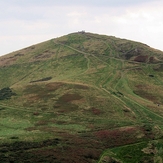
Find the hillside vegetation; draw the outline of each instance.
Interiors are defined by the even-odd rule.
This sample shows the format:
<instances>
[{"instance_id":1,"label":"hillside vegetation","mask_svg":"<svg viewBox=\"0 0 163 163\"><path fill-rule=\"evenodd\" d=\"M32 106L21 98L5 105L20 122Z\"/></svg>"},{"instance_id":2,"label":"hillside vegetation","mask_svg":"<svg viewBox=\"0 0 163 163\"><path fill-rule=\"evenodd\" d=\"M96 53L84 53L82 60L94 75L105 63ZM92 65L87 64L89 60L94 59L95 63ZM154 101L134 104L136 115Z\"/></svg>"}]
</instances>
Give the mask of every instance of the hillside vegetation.
<instances>
[{"instance_id":1,"label":"hillside vegetation","mask_svg":"<svg viewBox=\"0 0 163 163\"><path fill-rule=\"evenodd\" d=\"M146 45L141 43L114 37L82 32L78 32L44 42L0 57L0 159L2 163L11 162L17 163L22 162L36 162L89 163L150 163L163 163L163 56L163 52L152 48Z\"/></svg>"}]
</instances>

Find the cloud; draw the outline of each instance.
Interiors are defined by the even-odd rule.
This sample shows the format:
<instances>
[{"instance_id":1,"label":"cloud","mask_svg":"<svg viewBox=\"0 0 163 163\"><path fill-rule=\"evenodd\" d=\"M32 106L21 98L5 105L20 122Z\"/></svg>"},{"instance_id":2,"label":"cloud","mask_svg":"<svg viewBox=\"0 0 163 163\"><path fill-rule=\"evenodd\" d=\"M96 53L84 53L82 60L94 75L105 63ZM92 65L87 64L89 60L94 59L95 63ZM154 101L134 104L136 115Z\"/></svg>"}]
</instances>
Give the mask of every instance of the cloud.
<instances>
[{"instance_id":1,"label":"cloud","mask_svg":"<svg viewBox=\"0 0 163 163\"><path fill-rule=\"evenodd\" d=\"M8 4L5 6L9 5L14 6L26 7L37 6L56 6L81 6L102 7L108 7L115 6L113 7L121 6L138 5L153 2L162 1L160 0L127 0L94 0L65 0L46 0L30 0L23 2L25 1L19 0L15 0L9 1L11 0L4 0L6 1L2 4Z\"/></svg>"},{"instance_id":2,"label":"cloud","mask_svg":"<svg viewBox=\"0 0 163 163\"><path fill-rule=\"evenodd\" d=\"M119 37L143 42L152 46L163 50L161 43L163 40L163 35L162 31L163 27L163 2L160 0L134 0L136 1L126 0L123 1L119 0L98 0L96 1L92 0L88 1L84 0L83 1L79 0L62 0L58 1L54 0L46 0L48 1L40 0L29 0L25 2L20 0L7 0L0 2L0 44L2 48L0 50L0 54L4 54L14 50L28 46L45 40L64 35L69 33L74 32L81 30L85 30L90 32L109 35L113 35Z\"/></svg>"}]
</instances>

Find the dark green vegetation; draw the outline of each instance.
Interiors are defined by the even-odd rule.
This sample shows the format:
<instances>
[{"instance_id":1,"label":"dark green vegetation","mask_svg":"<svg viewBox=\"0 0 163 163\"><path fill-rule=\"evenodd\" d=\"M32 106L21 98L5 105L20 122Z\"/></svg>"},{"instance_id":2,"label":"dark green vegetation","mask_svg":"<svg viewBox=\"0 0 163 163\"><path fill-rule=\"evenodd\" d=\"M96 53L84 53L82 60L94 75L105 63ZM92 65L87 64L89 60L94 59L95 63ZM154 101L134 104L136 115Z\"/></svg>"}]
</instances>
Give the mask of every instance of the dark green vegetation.
<instances>
[{"instance_id":1,"label":"dark green vegetation","mask_svg":"<svg viewBox=\"0 0 163 163\"><path fill-rule=\"evenodd\" d=\"M16 94L12 92L12 90L8 87L1 89L0 92L0 100L3 100L11 98L11 96L16 95Z\"/></svg>"},{"instance_id":2,"label":"dark green vegetation","mask_svg":"<svg viewBox=\"0 0 163 163\"><path fill-rule=\"evenodd\" d=\"M74 33L23 49L0 58L0 146L0 162L4 163L9 162L19 163L22 162L30 162L34 163L38 162L73 163L97 163L117 163L146 163L153 162L162 163L163 159L163 56L163 52L153 49L146 45L140 43L108 36L99 35L88 33Z\"/></svg>"}]
</instances>

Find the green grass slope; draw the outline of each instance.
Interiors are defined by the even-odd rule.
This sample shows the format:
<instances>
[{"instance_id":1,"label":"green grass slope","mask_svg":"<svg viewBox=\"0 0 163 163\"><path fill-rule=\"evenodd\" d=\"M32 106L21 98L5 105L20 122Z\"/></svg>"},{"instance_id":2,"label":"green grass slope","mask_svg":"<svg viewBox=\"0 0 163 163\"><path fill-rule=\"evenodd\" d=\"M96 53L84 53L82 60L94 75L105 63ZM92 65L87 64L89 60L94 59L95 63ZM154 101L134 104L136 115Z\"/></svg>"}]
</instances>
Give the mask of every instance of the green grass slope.
<instances>
[{"instance_id":1,"label":"green grass slope","mask_svg":"<svg viewBox=\"0 0 163 163\"><path fill-rule=\"evenodd\" d=\"M19 163L20 162L61 162L65 163L70 162L84 163L88 162L93 163L97 162L101 163L105 162L110 163L115 162L119 163L154 162L162 163L163 159L163 86L163 52L152 48L144 44L111 36L107 36L88 33L78 32L44 42L12 53L4 56L0 57L0 150L0 158L2 163L11 162Z\"/></svg>"}]
</instances>

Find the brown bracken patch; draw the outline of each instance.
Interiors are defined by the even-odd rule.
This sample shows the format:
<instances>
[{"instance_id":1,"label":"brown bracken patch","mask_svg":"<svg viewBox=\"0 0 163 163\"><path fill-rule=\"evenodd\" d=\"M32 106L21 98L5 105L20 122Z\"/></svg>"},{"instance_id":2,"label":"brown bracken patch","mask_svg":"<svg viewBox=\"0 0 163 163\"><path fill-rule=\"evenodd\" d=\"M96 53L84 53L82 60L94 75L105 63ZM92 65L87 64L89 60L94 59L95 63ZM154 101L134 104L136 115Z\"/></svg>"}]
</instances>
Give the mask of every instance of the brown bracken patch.
<instances>
[{"instance_id":1,"label":"brown bracken patch","mask_svg":"<svg viewBox=\"0 0 163 163\"><path fill-rule=\"evenodd\" d=\"M74 87L78 89L89 89L89 87L85 85L83 85L75 84Z\"/></svg>"},{"instance_id":2,"label":"brown bracken patch","mask_svg":"<svg viewBox=\"0 0 163 163\"><path fill-rule=\"evenodd\" d=\"M0 59L0 67L8 66L11 65L15 63L17 59L17 57L12 56L8 58L7 57L3 58Z\"/></svg>"},{"instance_id":3,"label":"brown bracken patch","mask_svg":"<svg viewBox=\"0 0 163 163\"><path fill-rule=\"evenodd\" d=\"M152 56L152 57L149 58L149 63L153 63L158 62L158 59L157 58Z\"/></svg>"},{"instance_id":4,"label":"brown bracken patch","mask_svg":"<svg viewBox=\"0 0 163 163\"><path fill-rule=\"evenodd\" d=\"M136 86L136 90L133 91L135 94L141 97L149 100L155 103L158 103L159 102L158 97L153 94L152 95L152 91L149 92L150 88L151 89L149 86L143 85L136 85L135 88Z\"/></svg>"},{"instance_id":5,"label":"brown bracken patch","mask_svg":"<svg viewBox=\"0 0 163 163\"><path fill-rule=\"evenodd\" d=\"M70 102L75 100L79 100L83 97L81 96L80 95L76 93L77 94L73 93L75 94L67 94L69 93L65 94L59 98L59 101L66 102L64 103Z\"/></svg>"},{"instance_id":6,"label":"brown bracken patch","mask_svg":"<svg viewBox=\"0 0 163 163\"><path fill-rule=\"evenodd\" d=\"M94 115L100 115L101 114L101 110L97 108L93 107L92 106L91 111Z\"/></svg>"},{"instance_id":7,"label":"brown bracken patch","mask_svg":"<svg viewBox=\"0 0 163 163\"><path fill-rule=\"evenodd\" d=\"M148 58L148 56L144 56L138 55L140 56L135 57L134 61L139 62L147 62Z\"/></svg>"},{"instance_id":8,"label":"brown bracken patch","mask_svg":"<svg viewBox=\"0 0 163 163\"><path fill-rule=\"evenodd\" d=\"M129 144L135 142L135 138L137 135L139 130L140 133L141 131L142 130L138 127L122 127L124 128L120 128L111 130L101 130L94 133L97 138L102 141L106 143L106 146L111 147L113 147L121 145Z\"/></svg>"},{"instance_id":9,"label":"brown bracken patch","mask_svg":"<svg viewBox=\"0 0 163 163\"><path fill-rule=\"evenodd\" d=\"M55 91L61 87L64 86L64 83L58 82L54 82L46 84L45 88L49 91Z\"/></svg>"}]
</instances>

